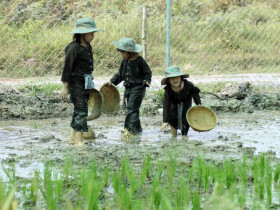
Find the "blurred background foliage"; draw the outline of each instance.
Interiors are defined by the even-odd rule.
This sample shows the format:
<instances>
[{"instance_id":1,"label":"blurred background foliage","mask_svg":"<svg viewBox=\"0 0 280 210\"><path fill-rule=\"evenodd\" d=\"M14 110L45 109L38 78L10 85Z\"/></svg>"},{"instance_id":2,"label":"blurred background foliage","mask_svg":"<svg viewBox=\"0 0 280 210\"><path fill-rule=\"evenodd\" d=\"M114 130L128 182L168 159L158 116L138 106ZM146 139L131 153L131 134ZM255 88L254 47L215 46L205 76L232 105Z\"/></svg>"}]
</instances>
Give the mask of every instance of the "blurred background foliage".
<instances>
[{"instance_id":1,"label":"blurred background foliage","mask_svg":"<svg viewBox=\"0 0 280 210\"><path fill-rule=\"evenodd\" d=\"M0 32L1 37L0 42L1 53L0 58L0 77L24 77L60 75L62 71L64 59L64 48L73 39L69 33L74 27L77 18L88 16L94 18L98 27L104 29L104 33L97 33L92 43L95 61L95 75L112 75L118 68L121 59L112 44L112 40L117 40L123 37L132 37L137 43L142 44L142 11L143 5L147 6L148 13L147 36L147 60L155 74L161 74L165 67L166 9L166 0L160 0L130 0L14 0L0 0L0 21L1 25ZM202 74L265 73L279 73L280 25L280 4L278 0L171 0L171 65L177 65L192 74Z\"/></svg>"}]
</instances>

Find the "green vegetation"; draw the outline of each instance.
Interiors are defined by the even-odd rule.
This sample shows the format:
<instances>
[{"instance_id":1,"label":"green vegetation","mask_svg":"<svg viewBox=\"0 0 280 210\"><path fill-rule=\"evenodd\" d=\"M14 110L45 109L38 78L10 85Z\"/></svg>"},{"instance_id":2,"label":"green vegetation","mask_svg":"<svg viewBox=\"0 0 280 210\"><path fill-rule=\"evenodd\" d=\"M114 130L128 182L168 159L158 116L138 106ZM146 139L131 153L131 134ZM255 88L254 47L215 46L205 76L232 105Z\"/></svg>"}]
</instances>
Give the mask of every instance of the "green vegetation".
<instances>
[{"instance_id":1,"label":"green vegetation","mask_svg":"<svg viewBox=\"0 0 280 210\"><path fill-rule=\"evenodd\" d=\"M11 167L2 164L2 169L7 179L0 181L0 207L4 205L6 200L17 201L26 208L67 209L172 209L201 209L222 209L226 207L230 209L240 209L253 208L257 206L264 209L277 204L275 200L280 189L279 176L279 165L271 165L270 160L266 155L254 156L250 159L244 154L242 160L225 160L219 165L202 157L198 156L189 164L180 162L175 151L169 153L169 159L161 162L153 161L149 155L144 159L140 168L131 165L127 157L123 157L119 170L113 171L109 165L101 168L93 161L90 167L80 166L76 169L70 158L66 159L62 165L58 166L51 163L45 163L43 174L35 173L33 179L18 179L15 175L15 168L13 163ZM11 199L10 194L14 189L16 193Z\"/></svg>"},{"instance_id":2,"label":"green vegetation","mask_svg":"<svg viewBox=\"0 0 280 210\"><path fill-rule=\"evenodd\" d=\"M105 33L97 33L93 42L95 62L95 75L112 75L117 69L121 59L111 42L123 37L131 37L141 44L142 7L145 3L148 8L147 47L147 60L155 74L161 73L165 66L165 38L166 22L165 18L166 2L159 0L152 1L140 0L135 1L123 0L54 0L50 1L40 0L31 0L25 1L19 0L7 1L0 2L0 21L3 26L0 30L1 37L0 44L1 53L0 58L0 77L28 77L61 75L64 59L64 48L73 38L67 33L73 29L76 18L84 16L94 16L97 26L104 29ZM172 13L171 24L171 64L178 66L192 74L228 74L253 72L258 73L277 73L280 62L278 52L280 28L278 28L280 3L276 0L173 0L171 9Z\"/></svg>"},{"instance_id":3,"label":"green vegetation","mask_svg":"<svg viewBox=\"0 0 280 210\"><path fill-rule=\"evenodd\" d=\"M40 84L36 84L32 82L29 82L19 88L20 91L23 92L27 92L32 95L35 96L39 94L45 95L48 96L53 95L55 91L61 90L62 86L62 84L48 83Z\"/></svg>"}]
</instances>

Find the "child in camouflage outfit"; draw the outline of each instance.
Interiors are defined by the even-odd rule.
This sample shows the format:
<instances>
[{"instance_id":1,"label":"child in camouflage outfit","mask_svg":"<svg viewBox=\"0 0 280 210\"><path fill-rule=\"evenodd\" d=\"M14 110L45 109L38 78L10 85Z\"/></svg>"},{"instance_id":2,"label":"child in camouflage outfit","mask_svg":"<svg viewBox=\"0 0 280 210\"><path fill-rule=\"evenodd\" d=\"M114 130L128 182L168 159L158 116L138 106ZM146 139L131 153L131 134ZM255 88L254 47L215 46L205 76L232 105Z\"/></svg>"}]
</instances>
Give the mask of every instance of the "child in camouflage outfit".
<instances>
[{"instance_id":1,"label":"child in camouflage outfit","mask_svg":"<svg viewBox=\"0 0 280 210\"><path fill-rule=\"evenodd\" d=\"M92 48L90 44L94 37L94 33L102 29L97 28L93 19L91 18L82 18L77 20L75 29L70 33L74 34L73 40L65 49L66 54L64 67L61 79L63 83L61 94L61 98L65 101L69 92L70 96L72 102L74 106L74 111L71 124L71 130L70 139L69 143L79 147L84 145L83 140L83 133L88 131L87 123L88 109L88 102L90 90L94 87L92 74L93 70L93 59Z\"/></svg>"},{"instance_id":2,"label":"child in camouflage outfit","mask_svg":"<svg viewBox=\"0 0 280 210\"><path fill-rule=\"evenodd\" d=\"M170 124L171 132L172 136L177 136L177 129L180 129L183 136L187 136L188 131L190 127L186 119L186 114L188 110L192 104L192 98L196 104L196 105L201 104L201 101L199 93L201 91L189 81L186 78L190 76L187 74L181 73L179 67L175 66L171 66L165 70L165 78L161 80L161 85L167 85L164 87L165 93L164 91L163 112L163 123L161 127L162 131L166 129Z\"/></svg>"},{"instance_id":3,"label":"child in camouflage outfit","mask_svg":"<svg viewBox=\"0 0 280 210\"><path fill-rule=\"evenodd\" d=\"M126 137L137 134L141 133L142 129L139 116L139 110L146 91L146 87L150 86L152 74L150 68L144 59L138 53L142 50L142 46L135 43L133 39L129 38L123 38L118 41L112 42L123 57L118 73L111 78L109 82L105 83L110 85L112 84L117 85L123 81L123 84L125 88L124 96L125 98L125 105L127 109L123 132Z\"/></svg>"}]
</instances>

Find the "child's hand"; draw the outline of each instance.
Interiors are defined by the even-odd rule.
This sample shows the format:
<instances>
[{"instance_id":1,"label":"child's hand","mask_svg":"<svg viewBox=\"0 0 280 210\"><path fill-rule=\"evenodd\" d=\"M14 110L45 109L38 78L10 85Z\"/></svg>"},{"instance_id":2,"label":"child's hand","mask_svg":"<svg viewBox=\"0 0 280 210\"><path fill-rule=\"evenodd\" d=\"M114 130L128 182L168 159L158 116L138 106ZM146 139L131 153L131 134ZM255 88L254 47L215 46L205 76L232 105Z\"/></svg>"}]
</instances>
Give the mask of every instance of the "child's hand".
<instances>
[{"instance_id":1,"label":"child's hand","mask_svg":"<svg viewBox=\"0 0 280 210\"><path fill-rule=\"evenodd\" d=\"M61 95L60 93L61 98L65 101L67 98L68 93L69 91L67 90L69 89L63 86L62 88Z\"/></svg>"},{"instance_id":2,"label":"child's hand","mask_svg":"<svg viewBox=\"0 0 280 210\"><path fill-rule=\"evenodd\" d=\"M112 85L112 82L110 81L106 82L102 85Z\"/></svg>"},{"instance_id":3,"label":"child's hand","mask_svg":"<svg viewBox=\"0 0 280 210\"><path fill-rule=\"evenodd\" d=\"M143 80L143 84L149 87L150 87L150 84L145 80Z\"/></svg>"},{"instance_id":4,"label":"child's hand","mask_svg":"<svg viewBox=\"0 0 280 210\"><path fill-rule=\"evenodd\" d=\"M161 127L160 131L165 131L168 127L168 123L163 123Z\"/></svg>"},{"instance_id":5,"label":"child's hand","mask_svg":"<svg viewBox=\"0 0 280 210\"><path fill-rule=\"evenodd\" d=\"M63 100L66 100L67 98L68 92L69 94L68 86L68 82L63 82L61 94L60 95Z\"/></svg>"}]
</instances>

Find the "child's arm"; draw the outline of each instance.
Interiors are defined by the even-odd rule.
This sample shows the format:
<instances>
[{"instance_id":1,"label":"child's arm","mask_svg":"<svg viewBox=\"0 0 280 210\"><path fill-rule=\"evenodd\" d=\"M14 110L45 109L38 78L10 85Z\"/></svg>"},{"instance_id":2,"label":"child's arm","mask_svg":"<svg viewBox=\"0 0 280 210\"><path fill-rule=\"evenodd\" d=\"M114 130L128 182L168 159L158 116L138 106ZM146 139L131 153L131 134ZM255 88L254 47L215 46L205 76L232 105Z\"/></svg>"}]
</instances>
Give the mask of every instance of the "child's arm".
<instances>
[{"instance_id":1,"label":"child's arm","mask_svg":"<svg viewBox=\"0 0 280 210\"><path fill-rule=\"evenodd\" d=\"M143 84L148 86L149 87L151 82L152 74L152 72L149 66L143 58L143 67L142 65L144 77L143 82Z\"/></svg>"},{"instance_id":2,"label":"child's arm","mask_svg":"<svg viewBox=\"0 0 280 210\"><path fill-rule=\"evenodd\" d=\"M67 46L65 51L66 53L65 62L63 71L62 75L61 80L63 83L61 93L60 95L63 100L66 100L69 92L68 88L68 84L71 72L73 71L74 64L77 57L77 51L75 47L75 46L70 44L70 45Z\"/></svg>"},{"instance_id":3,"label":"child's arm","mask_svg":"<svg viewBox=\"0 0 280 210\"><path fill-rule=\"evenodd\" d=\"M66 55L65 58L65 62L63 71L61 79L62 82L69 82L69 78L73 70L75 61L76 61L77 57L77 50L74 44L71 45L71 44L67 46L65 51Z\"/></svg>"},{"instance_id":4,"label":"child's arm","mask_svg":"<svg viewBox=\"0 0 280 210\"><path fill-rule=\"evenodd\" d=\"M119 68L118 74L117 72L108 82L104 83L104 85L108 84L109 85L113 85L111 84L117 85L121 82L123 81L122 72L123 67L124 63L124 58Z\"/></svg>"},{"instance_id":5,"label":"child's arm","mask_svg":"<svg viewBox=\"0 0 280 210\"><path fill-rule=\"evenodd\" d=\"M168 126L168 121L169 113L171 105L171 103L169 95L165 90L163 104L163 122L161 127L161 131L166 130Z\"/></svg>"},{"instance_id":6,"label":"child's arm","mask_svg":"<svg viewBox=\"0 0 280 210\"><path fill-rule=\"evenodd\" d=\"M200 89L195 86L193 86L192 90L191 93L192 91L192 96L196 105L200 105L201 104L201 100L200 96L199 92L200 94Z\"/></svg>"}]
</instances>

